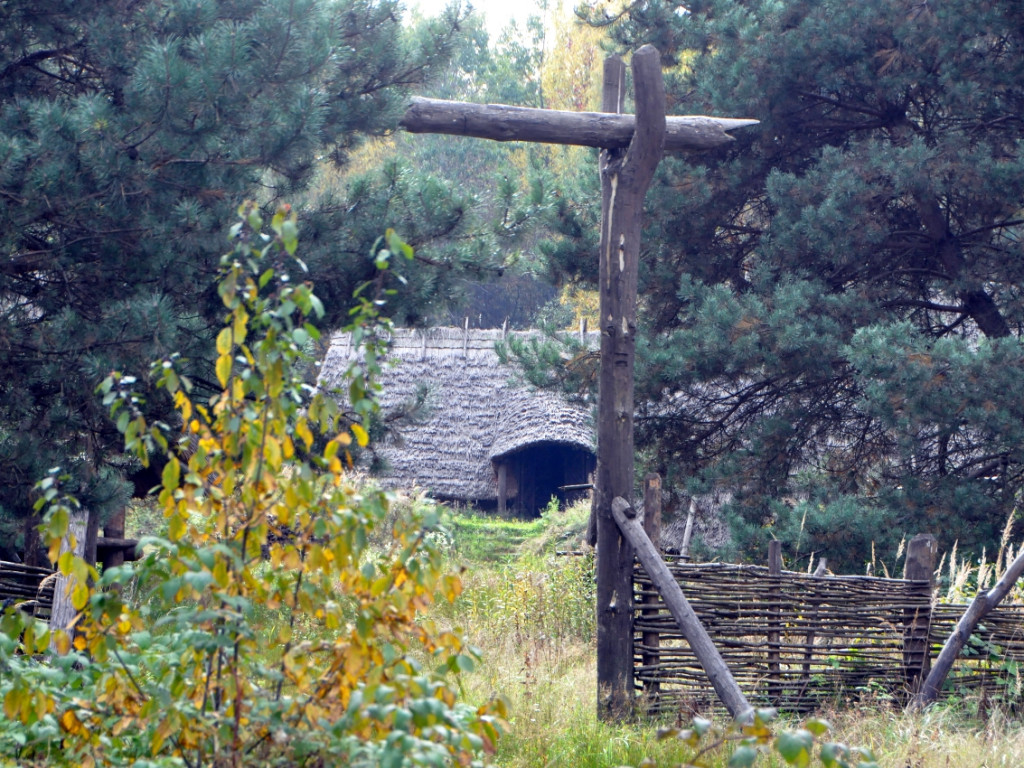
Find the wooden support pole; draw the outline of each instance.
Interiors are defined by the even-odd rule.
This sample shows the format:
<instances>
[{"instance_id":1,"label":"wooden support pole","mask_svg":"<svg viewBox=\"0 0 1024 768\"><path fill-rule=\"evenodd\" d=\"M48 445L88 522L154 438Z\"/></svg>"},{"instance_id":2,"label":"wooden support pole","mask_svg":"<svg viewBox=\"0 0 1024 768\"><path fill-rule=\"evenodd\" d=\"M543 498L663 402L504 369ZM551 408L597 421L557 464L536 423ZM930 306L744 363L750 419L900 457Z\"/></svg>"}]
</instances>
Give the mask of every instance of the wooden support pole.
<instances>
[{"instance_id":1,"label":"wooden support pole","mask_svg":"<svg viewBox=\"0 0 1024 768\"><path fill-rule=\"evenodd\" d=\"M505 460L501 460L498 467L498 477L497 488L498 514L504 516L506 513L507 506L508 483L507 472L508 468Z\"/></svg>"},{"instance_id":2,"label":"wooden support pole","mask_svg":"<svg viewBox=\"0 0 1024 768\"><path fill-rule=\"evenodd\" d=\"M660 475L656 473L648 473L644 478L644 508L643 527L645 532L656 549L660 551L661 547L660 540L661 534L662 500L662 481Z\"/></svg>"},{"instance_id":3,"label":"wooden support pole","mask_svg":"<svg viewBox=\"0 0 1024 768\"><path fill-rule=\"evenodd\" d=\"M636 513L625 499L616 496L612 504L613 517L617 525L632 545L640 562L674 618L720 699L733 718L741 722L751 721L753 714L753 708L739 687L716 647L700 622L672 574L636 519Z\"/></svg>"},{"instance_id":4,"label":"wooden support pole","mask_svg":"<svg viewBox=\"0 0 1024 768\"><path fill-rule=\"evenodd\" d=\"M597 530L597 656L598 716L616 720L631 716L634 704L633 645L633 546L621 535L610 506L615 497L632 498L634 479L634 374L637 284L643 200L663 152L665 125L665 96L659 53L647 44L632 54L637 127L627 150L609 149L600 152L600 171L602 186L602 228L600 241L599 302L601 339L598 414L598 450L595 507ZM604 61L603 109L607 112L621 112L625 96L625 66L616 55Z\"/></svg>"},{"instance_id":5,"label":"wooden support pole","mask_svg":"<svg viewBox=\"0 0 1024 768\"><path fill-rule=\"evenodd\" d=\"M650 473L644 477L644 507L643 530L656 550L660 551L662 501L662 484L660 474ZM641 635L641 643L643 647L641 662L644 667L652 667L658 664L660 659L660 635L657 631L645 632ZM649 594L644 597L641 615L646 619L654 619L659 612L659 597L655 594ZM660 683L655 680L645 685L643 690L649 707L656 708L660 695Z\"/></svg>"},{"instance_id":6,"label":"wooden support pole","mask_svg":"<svg viewBox=\"0 0 1024 768\"><path fill-rule=\"evenodd\" d=\"M930 667L929 641L931 617L931 600L925 603L925 607L905 610L904 623L903 665L906 677L906 689L912 694L916 694L929 673ZM934 585L937 551L937 540L932 534L918 534L912 538L908 545L904 571L904 579L914 581L929 583L929 594L933 591Z\"/></svg>"},{"instance_id":7,"label":"wooden support pole","mask_svg":"<svg viewBox=\"0 0 1024 768\"><path fill-rule=\"evenodd\" d=\"M771 606L768 613L768 633L767 637L768 651L768 694L770 703L774 706L778 706L780 702L783 688L783 683L781 671L781 605L776 603ZM781 541L774 540L769 543L768 558L769 577L778 580L782 571L782 548Z\"/></svg>"},{"instance_id":8,"label":"wooden support pole","mask_svg":"<svg viewBox=\"0 0 1024 768\"><path fill-rule=\"evenodd\" d=\"M629 145L637 127L637 119L633 115L617 114L621 109L611 110L603 103L603 113L562 111L495 104L480 104L446 101L417 97L412 100L400 122L401 128L412 133L435 133L482 138L500 141L520 141L587 146L605 149L624 149ZM733 140L728 131L757 124L758 120L699 116L675 116L667 118L664 145L665 151L705 150L726 144Z\"/></svg>"}]
</instances>

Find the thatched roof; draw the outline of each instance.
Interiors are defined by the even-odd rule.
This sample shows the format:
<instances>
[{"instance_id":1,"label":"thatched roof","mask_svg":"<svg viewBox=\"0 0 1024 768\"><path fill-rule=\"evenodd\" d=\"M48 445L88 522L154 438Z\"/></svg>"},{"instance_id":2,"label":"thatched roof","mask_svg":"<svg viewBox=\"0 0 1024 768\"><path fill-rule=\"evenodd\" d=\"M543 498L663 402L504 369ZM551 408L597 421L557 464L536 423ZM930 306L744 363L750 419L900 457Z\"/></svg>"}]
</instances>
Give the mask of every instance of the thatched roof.
<instances>
[{"instance_id":1,"label":"thatched roof","mask_svg":"<svg viewBox=\"0 0 1024 768\"><path fill-rule=\"evenodd\" d=\"M396 329L391 337L389 359L395 362L381 376L380 404L385 414L414 401L419 387L427 387L426 416L418 422L401 427L399 437L376 447L385 465L380 477L389 485L401 487L420 486L438 498L492 502L498 496L494 462L538 443L560 443L595 452L593 420L588 407L571 403L556 393L530 388L512 365L502 365L494 345L507 337L528 335L533 332L447 328L422 330ZM319 385L324 388L336 387L355 354L349 333L336 333L322 366Z\"/></svg>"}]
</instances>

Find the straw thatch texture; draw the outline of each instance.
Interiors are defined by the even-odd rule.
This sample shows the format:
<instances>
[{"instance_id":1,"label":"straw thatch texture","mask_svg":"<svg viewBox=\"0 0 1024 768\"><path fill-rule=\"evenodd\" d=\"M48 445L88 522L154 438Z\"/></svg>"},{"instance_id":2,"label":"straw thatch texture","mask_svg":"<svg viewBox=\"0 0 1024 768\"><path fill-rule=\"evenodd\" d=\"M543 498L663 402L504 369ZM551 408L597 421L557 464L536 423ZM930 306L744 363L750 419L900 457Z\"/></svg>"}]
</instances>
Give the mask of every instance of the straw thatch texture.
<instances>
[{"instance_id":1,"label":"straw thatch texture","mask_svg":"<svg viewBox=\"0 0 1024 768\"><path fill-rule=\"evenodd\" d=\"M49 570L0 560L0 604L9 603L28 607L37 618L48 618L52 607L54 579L46 580L53 572Z\"/></svg>"},{"instance_id":2,"label":"straw thatch texture","mask_svg":"<svg viewBox=\"0 0 1024 768\"><path fill-rule=\"evenodd\" d=\"M670 562L669 566L750 702L797 712L813 711L826 703L880 696L904 700L910 679L922 668L925 637L933 658L967 607L963 605L934 605L930 582L855 576L816 577L787 571L772 577L767 567ZM641 568L635 571L636 612L635 673L639 689L648 696L651 712L719 709L702 669ZM971 655L959 659L950 677L953 690L985 690L990 697L1015 698L1022 693L1018 665L1024 666L1024 606L1000 606L984 620L971 646Z\"/></svg>"},{"instance_id":3,"label":"straw thatch texture","mask_svg":"<svg viewBox=\"0 0 1024 768\"><path fill-rule=\"evenodd\" d=\"M396 329L390 340L389 360L394 362L381 375L380 403L384 414L415 401L419 387L427 386L426 416L418 423L401 427L399 437L376 447L383 461L382 480L394 487L418 486L443 499L492 502L498 497L494 461L539 443L560 444L594 452L595 448L592 418L588 408L575 405L555 393L535 390L518 380L515 368L501 363L494 346L506 337L530 333L471 329L439 328L423 330ZM324 388L336 387L355 354L349 333L335 334L321 370L319 385Z\"/></svg>"}]
</instances>

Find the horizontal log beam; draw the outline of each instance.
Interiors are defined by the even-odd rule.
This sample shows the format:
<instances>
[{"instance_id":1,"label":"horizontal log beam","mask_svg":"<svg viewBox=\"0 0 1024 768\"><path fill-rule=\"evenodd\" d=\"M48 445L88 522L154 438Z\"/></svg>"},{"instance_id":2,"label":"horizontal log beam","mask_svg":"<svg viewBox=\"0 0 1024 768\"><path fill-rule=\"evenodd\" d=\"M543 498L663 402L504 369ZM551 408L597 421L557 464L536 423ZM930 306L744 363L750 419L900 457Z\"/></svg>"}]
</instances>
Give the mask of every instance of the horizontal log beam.
<instances>
[{"instance_id":1,"label":"horizontal log beam","mask_svg":"<svg viewBox=\"0 0 1024 768\"><path fill-rule=\"evenodd\" d=\"M609 149L628 147L637 121L633 115L590 112L576 112L520 107L496 104L477 104L415 97L400 122L401 128L412 133L437 133L505 141L518 141L585 146ZM667 116L666 121L664 151L705 150L720 146L733 140L728 131L757 124L758 120L699 116Z\"/></svg>"}]
</instances>

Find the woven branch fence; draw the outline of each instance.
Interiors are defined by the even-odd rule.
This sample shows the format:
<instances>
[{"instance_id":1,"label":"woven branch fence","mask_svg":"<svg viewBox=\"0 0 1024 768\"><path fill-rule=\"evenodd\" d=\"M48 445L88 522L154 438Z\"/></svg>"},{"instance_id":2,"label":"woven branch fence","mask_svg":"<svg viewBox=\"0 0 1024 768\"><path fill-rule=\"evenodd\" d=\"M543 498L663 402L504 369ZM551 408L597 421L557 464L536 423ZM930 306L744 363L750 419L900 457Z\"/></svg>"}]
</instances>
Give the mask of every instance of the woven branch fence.
<instances>
[{"instance_id":1,"label":"woven branch fence","mask_svg":"<svg viewBox=\"0 0 1024 768\"><path fill-rule=\"evenodd\" d=\"M49 619L53 598L54 579L47 579L53 574L51 570L29 566L18 563L0 561L0 606L9 603L24 606L32 611L35 616L45 620Z\"/></svg>"},{"instance_id":2,"label":"woven branch fence","mask_svg":"<svg viewBox=\"0 0 1024 768\"><path fill-rule=\"evenodd\" d=\"M967 605L934 604L930 582L856 576L816 576L785 571L772 575L767 567L719 564L693 564L669 561L669 567L747 697L757 706L769 705L792 712L810 712L829 703L883 697L905 701L915 681L955 627ZM634 571L635 606L635 679L650 711L710 711L719 706L704 673L642 568ZM989 696L1016 697L1020 694L1017 663L1024 665L1024 606L1000 606L984 620L971 645L972 655L960 658L949 679L955 689L985 690Z\"/></svg>"}]
</instances>

